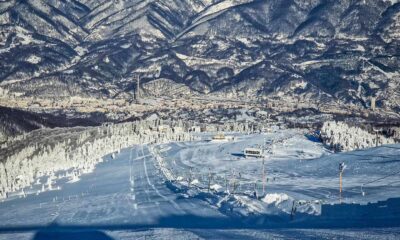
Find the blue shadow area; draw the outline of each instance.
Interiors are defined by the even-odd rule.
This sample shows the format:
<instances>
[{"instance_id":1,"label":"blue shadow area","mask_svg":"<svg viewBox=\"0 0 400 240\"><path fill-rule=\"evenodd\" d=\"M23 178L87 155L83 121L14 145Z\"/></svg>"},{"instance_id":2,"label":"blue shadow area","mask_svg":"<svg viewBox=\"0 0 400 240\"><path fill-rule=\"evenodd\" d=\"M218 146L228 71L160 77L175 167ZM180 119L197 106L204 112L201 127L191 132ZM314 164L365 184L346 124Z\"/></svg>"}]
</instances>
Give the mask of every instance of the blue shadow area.
<instances>
[{"instance_id":1,"label":"blue shadow area","mask_svg":"<svg viewBox=\"0 0 400 240\"><path fill-rule=\"evenodd\" d=\"M304 136L310 141L318 143L321 143L322 141L319 136L320 135L314 134L305 134Z\"/></svg>"},{"instance_id":2,"label":"blue shadow area","mask_svg":"<svg viewBox=\"0 0 400 240\"><path fill-rule=\"evenodd\" d=\"M94 230L76 229L78 230L72 231L64 230L60 228L52 228L48 229L42 230L36 233L33 239L34 240L114 240L106 234L100 231Z\"/></svg>"},{"instance_id":3,"label":"blue shadow area","mask_svg":"<svg viewBox=\"0 0 400 240\"><path fill-rule=\"evenodd\" d=\"M245 155L242 153L231 153L231 155L236 157L245 158Z\"/></svg>"},{"instance_id":4,"label":"blue shadow area","mask_svg":"<svg viewBox=\"0 0 400 240\"><path fill-rule=\"evenodd\" d=\"M348 204L322 205L322 211L320 216L312 216L305 214L297 214L292 221L289 216L257 215L244 218L240 217L205 217L193 215L172 215L160 218L156 224L145 224L97 225L57 225L53 224L48 226L4 226L0 227L0 233L21 232L37 232L34 239L102 239L113 239L100 231L146 230L145 229L167 228L186 229L287 229L294 228L303 229L322 228L326 229L345 228L375 228L400 227L400 198L393 198L385 201L381 201L364 205L356 204Z\"/></svg>"}]
</instances>

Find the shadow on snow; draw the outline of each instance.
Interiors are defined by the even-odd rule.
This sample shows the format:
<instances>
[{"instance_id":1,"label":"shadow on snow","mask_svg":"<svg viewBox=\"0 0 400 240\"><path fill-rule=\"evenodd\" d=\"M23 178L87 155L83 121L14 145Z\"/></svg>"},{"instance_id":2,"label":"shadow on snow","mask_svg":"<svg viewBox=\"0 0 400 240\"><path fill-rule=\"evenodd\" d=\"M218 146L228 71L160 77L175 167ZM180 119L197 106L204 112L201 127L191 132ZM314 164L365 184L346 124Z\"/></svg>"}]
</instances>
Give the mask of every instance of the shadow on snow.
<instances>
[{"instance_id":1,"label":"shadow on snow","mask_svg":"<svg viewBox=\"0 0 400 240\"><path fill-rule=\"evenodd\" d=\"M52 224L48 226L33 225L29 226L4 226L0 227L0 233L21 232L36 232L34 239L38 240L45 239L113 239L100 231L140 230L162 228L197 229L284 229L295 228L299 229L322 228L360 228L383 227L400 227L400 198L393 198L385 201L381 201L364 205L356 204L349 204L323 205L321 216L308 216L305 214L298 214L292 222L288 216L256 215L248 217L229 218L227 217L204 217L192 215L173 215L166 217L160 218L157 223L151 224L139 224L85 225L64 225Z\"/></svg>"}]
</instances>

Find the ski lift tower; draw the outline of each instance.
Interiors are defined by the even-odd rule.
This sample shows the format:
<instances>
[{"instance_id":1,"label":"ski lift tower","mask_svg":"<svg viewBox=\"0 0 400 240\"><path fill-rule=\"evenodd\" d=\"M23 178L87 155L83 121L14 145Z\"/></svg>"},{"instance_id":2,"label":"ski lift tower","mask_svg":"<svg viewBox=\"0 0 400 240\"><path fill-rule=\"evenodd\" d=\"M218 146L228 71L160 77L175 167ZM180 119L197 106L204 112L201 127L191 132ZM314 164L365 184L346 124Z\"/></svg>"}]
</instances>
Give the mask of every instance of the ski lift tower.
<instances>
[{"instance_id":1,"label":"ski lift tower","mask_svg":"<svg viewBox=\"0 0 400 240\"><path fill-rule=\"evenodd\" d=\"M345 166L344 162L343 162L339 164L339 199L341 204L342 202L342 178L345 167L346 169L346 164Z\"/></svg>"},{"instance_id":2,"label":"ski lift tower","mask_svg":"<svg viewBox=\"0 0 400 240\"><path fill-rule=\"evenodd\" d=\"M262 162L262 195L265 196L266 192L266 174L265 163L268 158L268 154L271 152L269 148L268 150L266 144L266 139L264 139L264 150Z\"/></svg>"}]
</instances>

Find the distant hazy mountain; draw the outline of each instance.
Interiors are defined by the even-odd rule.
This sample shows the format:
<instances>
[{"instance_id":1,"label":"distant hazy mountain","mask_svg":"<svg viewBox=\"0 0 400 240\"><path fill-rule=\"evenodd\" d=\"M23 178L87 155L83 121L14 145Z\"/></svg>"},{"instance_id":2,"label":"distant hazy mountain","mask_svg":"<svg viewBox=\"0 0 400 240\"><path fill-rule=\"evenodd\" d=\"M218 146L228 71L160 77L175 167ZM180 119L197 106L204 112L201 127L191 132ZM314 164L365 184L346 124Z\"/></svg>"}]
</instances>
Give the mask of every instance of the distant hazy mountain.
<instances>
[{"instance_id":1,"label":"distant hazy mountain","mask_svg":"<svg viewBox=\"0 0 400 240\"><path fill-rule=\"evenodd\" d=\"M15 0L0 2L0 82L4 89L30 96L86 95L130 98L136 86L134 79L137 74L141 75L142 93L149 95L196 95L209 94L222 96L255 98L264 96L280 98L292 94L304 100L349 102L366 106L371 96L377 96L377 104L400 110L400 2L395 0L204 0Z\"/></svg>"}]
</instances>

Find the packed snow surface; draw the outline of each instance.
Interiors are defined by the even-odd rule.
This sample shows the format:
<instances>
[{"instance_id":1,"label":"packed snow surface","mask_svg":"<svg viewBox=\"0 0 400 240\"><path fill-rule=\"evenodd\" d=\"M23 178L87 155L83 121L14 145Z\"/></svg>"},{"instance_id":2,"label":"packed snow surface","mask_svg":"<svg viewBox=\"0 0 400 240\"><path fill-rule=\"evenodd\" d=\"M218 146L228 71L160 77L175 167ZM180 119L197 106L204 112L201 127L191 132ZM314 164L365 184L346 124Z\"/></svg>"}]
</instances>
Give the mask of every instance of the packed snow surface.
<instances>
[{"instance_id":1,"label":"packed snow surface","mask_svg":"<svg viewBox=\"0 0 400 240\"><path fill-rule=\"evenodd\" d=\"M184 178L189 175L189 168L194 173L192 178L199 179L201 183L206 184L209 172L215 174L212 184L218 184L225 187L227 182L240 181L239 192L253 192L255 185L259 196L262 191L263 174L262 169L264 160L265 176L265 193L285 194L297 200L316 200L326 203L339 203L339 165L342 161L347 166L343 174L343 197L342 201L347 202L365 203L382 200L392 197L399 197L400 173L396 174L400 169L399 161L400 151L400 145L385 145L381 147L343 153L334 154L321 143L307 137L307 133L297 130L279 130L275 132L263 134L238 135L235 141L225 142L213 142L204 140L195 142L173 143L159 146L164 161L175 174ZM245 158L242 151L247 147L258 148L265 148L265 158ZM213 135L202 135L203 139L210 139ZM391 175L382 180L375 181L373 180Z\"/></svg>"},{"instance_id":2,"label":"packed snow surface","mask_svg":"<svg viewBox=\"0 0 400 240\"><path fill-rule=\"evenodd\" d=\"M96 234L104 234L103 239L129 239L136 238L163 239L167 238L182 239L226 239L239 238L264 239L311 238L322 239L345 238L380 239L396 239L400 231L397 225L399 217L395 212L390 216L393 228L358 228L358 222L349 222L349 229L329 228L347 221L346 216L325 216L320 205L338 204L339 200L338 164L344 161L347 167L344 172L342 200L346 207L361 207L370 202L384 201L389 198L399 198L400 145L387 145L375 148L338 154L331 153L320 143L306 137L305 132L298 130L280 130L272 133L247 135L235 134L235 140L227 142L210 142L212 134L200 134L200 140L191 142L136 146L124 149L112 159L111 155L106 155L93 171L76 178L51 179L53 190L36 194L41 182L0 203L0 239L41 239L48 234L55 234L51 229L70 225L66 234L89 234L88 240ZM262 159L243 157L242 152L245 147L266 148L264 188L263 192ZM293 226L297 227L276 229L272 226ZM312 229L297 229L305 226L317 226ZM321 221L325 229L318 229ZM294 202L297 210L293 214ZM369 222L367 215L364 221ZM257 197L252 195L257 191Z\"/></svg>"}]
</instances>

